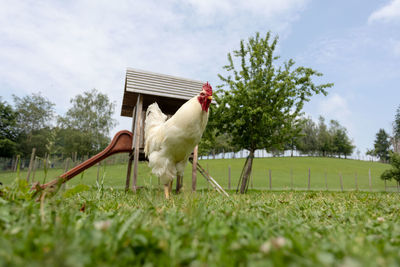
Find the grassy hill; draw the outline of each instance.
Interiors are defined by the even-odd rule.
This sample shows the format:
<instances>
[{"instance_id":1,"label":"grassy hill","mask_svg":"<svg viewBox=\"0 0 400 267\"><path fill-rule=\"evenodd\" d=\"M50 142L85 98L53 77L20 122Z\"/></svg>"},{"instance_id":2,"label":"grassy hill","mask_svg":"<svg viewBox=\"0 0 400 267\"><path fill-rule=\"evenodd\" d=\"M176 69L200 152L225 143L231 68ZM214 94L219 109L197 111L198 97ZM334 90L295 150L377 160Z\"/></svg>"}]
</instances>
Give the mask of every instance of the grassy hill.
<instances>
[{"instance_id":1,"label":"grassy hill","mask_svg":"<svg viewBox=\"0 0 400 267\"><path fill-rule=\"evenodd\" d=\"M311 189L316 190L326 190L325 173L329 190L340 190L340 173L342 176L344 190L355 190L355 177L357 173L358 188L361 190L369 190L369 169L371 173L372 190L376 191L381 191L385 189L384 183L380 178L381 173L391 166L381 163L344 159L309 157L284 157L280 158L254 158L252 187L248 188L261 189L269 189L269 170L271 170L273 190L292 189L291 172L293 175L293 189L298 190L302 190L307 189L308 183L308 172L310 168L311 180ZM231 166L231 189L235 189L237 185L239 176L243 166L245 159L217 159L215 160L200 160L199 163L203 168L208 169L212 177L218 181L224 188L228 188L228 166ZM104 185L119 188L125 186L125 181L127 164L121 164L119 165L103 165L99 170L99 176L104 178ZM98 167L94 166L71 180L67 185L72 185L82 183L90 185L95 185L98 171ZM158 179L150 171L146 163L140 163L138 185L152 186L158 186ZM18 173L7 172L5 173L0 173L0 181L6 184L10 184L16 177ZM185 171L184 184L185 189L190 191L191 181L191 164L189 163ZM50 169L45 180L48 181L63 173L63 169ZM198 188L207 188L207 184L204 178L198 172ZM36 171L35 179L43 183L45 176L44 170ZM387 183L388 189L392 191L397 190L396 185L393 181ZM26 178L26 170L18 174L22 178Z\"/></svg>"}]
</instances>

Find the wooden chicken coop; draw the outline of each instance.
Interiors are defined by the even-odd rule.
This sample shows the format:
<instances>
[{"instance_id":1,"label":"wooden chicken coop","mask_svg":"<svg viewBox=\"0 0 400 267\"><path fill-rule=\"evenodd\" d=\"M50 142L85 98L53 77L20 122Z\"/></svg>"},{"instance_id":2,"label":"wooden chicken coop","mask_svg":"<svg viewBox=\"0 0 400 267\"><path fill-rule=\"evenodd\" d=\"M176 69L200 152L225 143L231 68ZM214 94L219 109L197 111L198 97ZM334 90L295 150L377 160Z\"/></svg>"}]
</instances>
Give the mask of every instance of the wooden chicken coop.
<instances>
[{"instance_id":1,"label":"wooden chicken coop","mask_svg":"<svg viewBox=\"0 0 400 267\"><path fill-rule=\"evenodd\" d=\"M55 179L42 185L37 182L33 184L31 189L35 190L35 194L40 193L40 197L44 197L46 193L43 190L47 188L60 188L60 186L80 173L110 156L117 153L129 153L129 159L126 182L126 189L128 191L132 174L132 162L134 163L133 170L133 175L132 190L136 191L138 164L139 160L145 160L144 149L144 135L145 113L149 105L156 101L163 113L170 117L187 101L196 95L202 90L203 82L150 72L136 69L128 68L126 74L122 107L121 114L123 116L132 117L132 132L126 130L118 131L110 143L104 150L62 174ZM208 172L197 163L197 146L194 150L193 157L188 159L192 164L192 190L196 191L196 182L197 170L220 194L228 195L223 189L208 173ZM182 176L177 182L176 187L178 192L182 184Z\"/></svg>"},{"instance_id":2,"label":"wooden chicken coop","mask_svg":"<svg viewBox=\"0 0 400 267\"><path fill-rule=\"evenodd\" d=\"M153 103L156 102L164 114L171 116L187 101L199 93L202 89L204 82L145 71L131 68L127 68L126 74L123 99L122 103L121 116L132 117L132 131L133 135L132 148L129 159L126 183L126 190L130 186L132 163L133 161L133 168L132 187L134 191L136 190L138 163L139 160L145 160L144 149L144 128L145 114L148 106Z\"/></svg>"}]
</instances>

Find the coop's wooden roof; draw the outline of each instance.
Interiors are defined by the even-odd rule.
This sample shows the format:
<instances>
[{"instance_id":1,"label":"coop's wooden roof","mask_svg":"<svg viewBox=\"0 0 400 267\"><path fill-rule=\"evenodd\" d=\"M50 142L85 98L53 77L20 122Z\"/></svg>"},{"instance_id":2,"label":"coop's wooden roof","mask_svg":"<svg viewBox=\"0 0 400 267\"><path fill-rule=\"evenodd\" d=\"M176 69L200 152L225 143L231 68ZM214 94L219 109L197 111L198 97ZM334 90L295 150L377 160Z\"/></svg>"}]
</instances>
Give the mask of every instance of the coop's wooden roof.
<instances>
[{"instance_id":1,"label":"coop's wooden roof","mask_svg":"<svg viewBox=\"0 0 400 267\"><path fill-rule=\"evenodd\" d=\"M124 93L121 115L131 117L136 101L138 94L142 94L144 98L143 107L145 110L148 106L156 101L164 113L173 114L181 105L201 91L204 82L162 74L130 68L128 68L126 74Z\"/></svg>"}]
</instances>

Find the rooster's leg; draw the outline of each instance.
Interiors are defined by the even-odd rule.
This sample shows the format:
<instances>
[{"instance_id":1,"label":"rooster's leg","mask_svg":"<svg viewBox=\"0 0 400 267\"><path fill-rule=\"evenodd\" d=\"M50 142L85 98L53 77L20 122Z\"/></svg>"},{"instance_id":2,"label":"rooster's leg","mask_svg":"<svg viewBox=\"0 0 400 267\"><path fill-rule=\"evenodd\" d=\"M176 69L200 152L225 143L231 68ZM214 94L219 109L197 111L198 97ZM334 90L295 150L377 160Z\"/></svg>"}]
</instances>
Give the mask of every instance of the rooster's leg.
<instances>
[{"instance_id":1,"label":"rooster's leg","mask_svg":"<svg viewBox=\"0 0 400 267\"><path fill-rule=\"evenodd\" d=\"M183 176L182 175L178 175L177 178L176 191L177 195L179 193L181 188L182 188L183 178Z\"/></svg>"},{"instance_id":2,"label":"rooster's leg","mask_svg":"<svg viewBox=\"0 0 400 267\"><path fill-rule=\"evenodd\" d=\"M164 191L166 199L169 199L170 197L170 196L172 189L172 181L168 182L168 183L164 185Z\"/></svg>"},{"instance_id":3,"label":"rooster's leg","mask_svg":"<svg viewBox=\"0 0 400 267\"><path fill-rule=\"evenodd\" d=\"M170 195L172 191L172 186L173 182L172 179L169 183L168 188L168 189Z\"/></svg>"},{"instance_id":4,"label":"rooster's leg","mask_svg":"<svg viewBox=\"0 0 400 267\"><path fill-rule=\"evenodd\" d=\"M168 199L169 199L169 194L170 196L169 191L169 183L167 184L165 184L164 187L165 198Z\"/></svg>"}]
</instances>

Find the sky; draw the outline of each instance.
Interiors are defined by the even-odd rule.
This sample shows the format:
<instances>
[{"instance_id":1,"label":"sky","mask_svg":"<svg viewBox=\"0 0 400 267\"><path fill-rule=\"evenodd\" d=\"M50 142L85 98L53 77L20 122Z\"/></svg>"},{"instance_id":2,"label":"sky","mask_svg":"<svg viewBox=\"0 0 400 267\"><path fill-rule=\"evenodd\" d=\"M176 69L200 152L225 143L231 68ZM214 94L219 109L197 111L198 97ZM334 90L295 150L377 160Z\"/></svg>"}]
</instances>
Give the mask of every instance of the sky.
<instances>
[{"instance_id":1,"label":"sky","mask_svg":"<svg viewBox=\"0 0 400 267\"><path fill-rule=\"evenodd\" d=\"M238 48L241 40L246 40L257 32L263 35L270 31L279 37L277 53L283 62L293 58L297 66L310 67L324 74L316 83L334 82L335 86L328 90L328 96L314 96L304 107L305 114L316 120L321 114L328 121L334 118L347 128L350 137L363 155L372 146L377 132L381 127L391 134L395 113L400 103L400 0L339 0L335 1L299 0L196 0L90 1L86 0L76 1L16 1L0 0L0 97L12 105L12 94L20 97L40 92L56 105L56 113L62 115L71 107L70 98L94 88L106 94L116 105L115 119L119 122L112 132L131 128L131 119L120 116L126 68L131 67L181 77L210 82L214 87L221 83L217 75L223 72L222 66L227 65L227 54Z\"/></svg>"}]
</instances>

